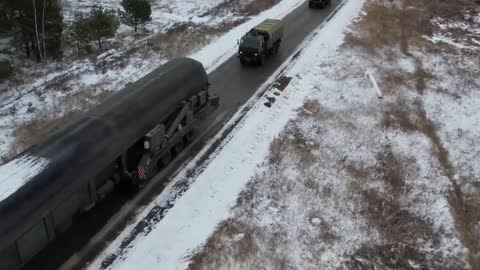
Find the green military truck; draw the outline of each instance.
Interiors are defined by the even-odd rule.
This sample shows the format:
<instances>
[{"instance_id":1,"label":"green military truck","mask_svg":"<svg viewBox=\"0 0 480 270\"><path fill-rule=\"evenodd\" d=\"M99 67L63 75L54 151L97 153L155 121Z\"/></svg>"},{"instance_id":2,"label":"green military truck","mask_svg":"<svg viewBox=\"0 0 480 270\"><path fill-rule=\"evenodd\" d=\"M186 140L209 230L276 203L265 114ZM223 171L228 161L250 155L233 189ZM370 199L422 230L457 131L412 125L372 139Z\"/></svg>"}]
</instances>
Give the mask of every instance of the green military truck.
<instances>
[{"instance_id":1,"label":"green military truck","mask_svg":"<svg viewBox=\"0 0 480 270\"><path fill-rule=\"evenodd\" d=\"M255 63L262 65L268 55L274 55L278 52L283 35L284 26L282 20L267 19L256 26L243 36L239 42L238 58L242 64Z\"/></svg>"}]
</instances>

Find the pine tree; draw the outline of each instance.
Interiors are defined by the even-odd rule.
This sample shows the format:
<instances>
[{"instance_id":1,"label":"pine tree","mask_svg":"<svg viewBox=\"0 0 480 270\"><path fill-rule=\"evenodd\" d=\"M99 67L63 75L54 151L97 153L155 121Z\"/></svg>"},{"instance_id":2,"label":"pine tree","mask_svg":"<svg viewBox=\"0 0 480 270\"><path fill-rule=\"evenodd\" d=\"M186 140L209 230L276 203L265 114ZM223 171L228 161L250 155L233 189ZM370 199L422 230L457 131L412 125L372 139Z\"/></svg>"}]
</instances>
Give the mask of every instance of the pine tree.
<instances>
[{"instance_id":1,"label":"pine tree","mask_svg":"<svg viewBox=\"0 0 480 270\"><path fill-rule=\"evenodd\" d=\"M18 46L24 49L28 58L33 52L38 62L43 62L47 56L57 57L61 56L61 39L63 28L63 18L59 0L8 0L9 6L12 11L12 18L13 28L19 40Z\"/></svg>"},{"instance_id":2,"label":"pine tree","mask_svg":"<svg viewBox=\"0 0 480 270\"><path fill-rule=\"evenodd\" d=\"M77 47L77 51L78 51L82 48L86 48L88 44L92 41L91 26L90 21L88 17L83 16L83 14L76 14L75 19L72 24L71 29L70 37L75 41Z\"/></svg>"},{"instance_id":3,"label":"pine tree","mask_svg":"<svg viewBox=\"0 0 480 270\"><path fill-rule=\"evenodd\" d=\"M151 20L151 6L149 0L122 0L121 5L125 10L125 14L124 16L128 24L133 25L136 33L137 31L138 24L143 24L146 22Z\"/></svg>"},{"instance_id":4,"label":"pine tree","mask_svg":"<svg viewBox=\"0 0 480 270\"><path fill-rule=\"evenodd\" d=\"M117 19L113 10L105 10L99 6L94 6L90 12L88 17L92 38L97 41L100 49L102 48L101 42L102 38L107 38L114 37L116 31L119 25Z\"/></svg>"}]
</instances>

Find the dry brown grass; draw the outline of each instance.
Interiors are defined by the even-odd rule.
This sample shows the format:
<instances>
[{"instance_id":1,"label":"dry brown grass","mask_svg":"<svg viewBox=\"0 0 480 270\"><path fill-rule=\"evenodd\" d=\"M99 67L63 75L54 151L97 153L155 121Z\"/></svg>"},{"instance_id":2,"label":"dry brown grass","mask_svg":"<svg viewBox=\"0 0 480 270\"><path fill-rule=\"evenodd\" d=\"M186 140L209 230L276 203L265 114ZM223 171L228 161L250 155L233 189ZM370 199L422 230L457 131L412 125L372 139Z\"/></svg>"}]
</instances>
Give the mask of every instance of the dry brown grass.
<instances>
[{"instance_id":1,"label":"dry brown grass","mask_svg":"<svg viewBox=\"0 0 480 270\"><path fill-rule=\"evenodd\" d=\"M435 76L429 71L424 69L423 65L419 60L418 62L420 63L417 63L415 71L413 75L413 81L415 82L415 86L417 90L422 95L427 87L427 85L428 81L435 78Z\"/></svg>"},{"instance_id":2,"label":"dry brown grass","mask_svg":"<svg viewBox=\"0 0 480 270\"><path fill-rule=\"evenodd\" d=\"M423 242L430 242L433 249L438 249L440 244L440 236L433 230L432 225L402 208L400 201L405 186L404 182L406 171L410 169L411 161L394 154L387 144L377 155L377 165L372 168L362 168L354 164L348 164L346 170L357 180L350 184L352 193L359 193L362 202L359 206L359 212L368 220L368 224L373 225L380 234L382 240L378 243L371 242L364 245L354 253L347 262L348 269L410 269L413 262L422 269L442 269L443 255L425 251L419 244ZM385 184L386 191L380 191L366 187L366 182L378 180Z\"/></svg>"},{"instance_id":3,"label":"dry brown grass","mask_svg":"<svg viewBox=\"0 0 480 270\"><path fill-rule=\"evenodd\" d=\"M210 236L200 252L193 255L188 268L193 270L202 269L217 269L224 268L228 265L228 261L237 263L241 265L244 262L248 262L250 257L255 256L260 248L256 238L254 230L248 225L232 219L229 219L222 222L217 228L214 233ZM228 253L228 258L224 256Z\"/></svg>"},{"instance_id":4,"label":"dry brown grass","mask_svg":"<svg viewBox=\"0 0 480 270\"><path fill-rule=\"evenodd\" d=\"M17 127L14 132L15 140L15 148L18 153L34 145L41 143L47 139L49 135L65 127L77 119L78 119L81 114L81 111L72 111L60 117L56 117L52 115L48 116L40 116Z\"/></svg>"},{"instance_id":5,"label":"dry brown grass","mask_svg":"<svg viewBox=\"0 0 480 270\"><path fill-rule=\"evenodd\" d=\"M242 23L245 20L237 20L232 22L226 22L218 26L212 27L190 23L179 24L171 29L166 33L155 37L148 42L147 46L140 49L144 57L149 57L151 52L160 52L168 58L170 58L187 55L207 44L216 37Z\"/></svg>"},{"instance_id":6,"label":"dry brown grass","mask_svg":"<svg viewBox=\"0 0 480 270\"><path fill-rule=\"evenodd\" d=\"M86 111L107 99L113 93L106 91L98 95L94 95L94 91L88 91L84 92L80 92L63 98L59 103L66 108L77 108L69 111L60 117L53 113L40 113L35 118L16 127L14 131L15 140L13 150L13 152L9 158L4 160L4 162L14 158L18 154L34 145L42 143L53 133L68 126L78 119Z\"/></svg>"},{"instance_id":7,"label":"dry brown grass","mask_svg":"<svg viewBox=\"0 0 480 270\"><path fill-rule=\"evenodd\" d=\"M453 217L454 215L457 230L460 232L462 242L469 251L468 258L470 265L473 269L480 269L480 203L478 200L478 193L473 196L468 196L462 192L459 185L455 182L453 183L454 188L450 193L448 199L451 209Z\"/></svg>"},{"instance_id":8,"label":"dry brown grass","mask_svg":"<svg viewBox=\"0 0 480 270\"><path fill-rule=\"evenodd\" d=\"M242 19L233 21L227 21L217 26L211 27L203 25L199 25L192 23L186 23L180 24L170 29L167 33L157 36L148 42L147 46L141 49L146 58L151 50L159 52L170 58L186 55L207 44L215 38L244 22L248 17ZM217 14L224 13L228 11L236 11L239 15L248 16L255 15L270 8L279 2L279 0L257 0L242 4L241 1L232 0L227 1L205 14L206 15Z\"/></svg>"},{"instance_id":9,"label":"dry brown grass","mask_svg":"<svg viewBox=\"0 0 480 270\"><path fill-rule=\"evenodd\" d=\"M406 132L420 132L430 139L433 145L432 151L437 158L440 164L449 178L453 178L453 167L449 160L449 156L448 152L442 143L438 134L438 129L436 125L432 120L428 118L420 100L415 100L411 105L407 105L406 100L399 99L396 103L386 106L387 109L383 112L382 125L386 128L396 128Z\"/></svg>"},{"instance_id":10,"label":"dry brown grass","mask_svg":"<svg viewBox=\"0 0 480 270\"><path fill-rule=\"evenodd\" d=\"M429 0L420 1L410 0L404 0L400 1L391 1L386 5L387 1L372 1L368 2L365 8L366 15L352 27L353 31L346 36L344 46L348 47L359 48L373 55L380 55L388 52L392 50L398 49L405 55L410 56L410 46L412 46L434 52L452 52L448 46L444 46L434 45L426 41L423 37L425 35L430 36L437 28L431 23L431 19L436 17L456 19L463 19L463 15L468 10L477 8L478 4L473 0L447 0L443 1ZM464 33L457 33L460 36Z\"/></svg>"},{"instance_id":11,"label":"dry brown grass","mask_svg":"<svg viewBox=\"0 0 480 270\"><path fill-rule=\"evenodd\" d=\"M480 245L478 241L477 233L480 220L480 203L477 197L470 195L464 193L455 177L456 171L449 158L449 154L446 148L444 147L438 134L438 130L434 122L429 119L426 114L419 101L413 103L413 107L409 108L403 104L403 106L390 106L390 110L384 114L383 125L388 128L398 128L406 132L420 132L431 140L433 147L432 151L452 185L453 189L449 194L448 199L451 209L452 214L455 219L455 224L458 231L461 235L462 242L469 251L469 262L472 269L480 269ZM468 183L473 181L464 181Z\"/></svg>"}]
</instances>

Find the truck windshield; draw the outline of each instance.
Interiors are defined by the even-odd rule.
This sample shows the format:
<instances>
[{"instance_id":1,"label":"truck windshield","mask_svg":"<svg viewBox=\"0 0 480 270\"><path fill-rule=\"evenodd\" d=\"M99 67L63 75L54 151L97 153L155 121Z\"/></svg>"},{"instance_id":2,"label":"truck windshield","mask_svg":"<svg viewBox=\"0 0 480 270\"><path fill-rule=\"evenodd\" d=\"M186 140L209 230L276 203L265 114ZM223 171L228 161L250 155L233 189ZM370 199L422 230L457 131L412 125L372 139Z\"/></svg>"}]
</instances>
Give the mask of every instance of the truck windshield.
<instances>
[{"instance_id":1,"label":"truck windshield","mask_svg":"<svg viewBox=\"0 0 480 270\"><path fill-rule=\"evenodd\" d=\"M259 48L260 46L260 41L256 39L252 38L243 38L241 41L241 46L249 48Z\"/></svg>"}]
</instances>

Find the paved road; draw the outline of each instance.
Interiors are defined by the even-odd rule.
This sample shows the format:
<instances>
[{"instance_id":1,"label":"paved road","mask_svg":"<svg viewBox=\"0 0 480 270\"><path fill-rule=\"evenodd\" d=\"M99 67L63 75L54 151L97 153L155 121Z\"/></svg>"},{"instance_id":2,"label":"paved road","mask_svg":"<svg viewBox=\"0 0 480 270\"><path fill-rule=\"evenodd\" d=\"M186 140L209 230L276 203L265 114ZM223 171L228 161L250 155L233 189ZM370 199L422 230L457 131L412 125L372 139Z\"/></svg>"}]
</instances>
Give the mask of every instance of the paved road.
<instances>
[{"instance_id":1,"label":"paved road","mask_svg":"<svg viewBox=\"0 0 480 270\"><path fill-rule=\"evenodd\" d=\"M235 55L222 64L209 75L211 90L221 98L221 104L216 113L199 123L199 130L203 131L203 136L193 143L185 153L177 157L173 163L153 179L149 186L138 194L132 196L131 192L117 191L105 201L101 203L90 212L79 218L71 228L48 248L43 251L26 265L23 269L58 269L56 268L67 269L81 268L84 262L92 258L103 247L105 242L114 238L125 225L135 209L139 206L147 203L163 189L164 180L167 179L187 161L197 154L206 142L222 128L224 124L256 91L281 65L307 36L324 21L340 2L340 0L333 0L331 5L325 9L309 9L307 2L290 13L284 20L286 25L284 35L279 54L269 58L262 67L248 66L241 66Z\"/></svg>"},{"instance_id":2,"label":"paved road","mask_svg":"<svg viewBox=\"0 0 480 270\"><path fill-rule=\"evenodd\" d=\"M280 49L279 54L266 60L265 65L261 67L247 66L241 66L236 56L229 59L212 72L209 77L212 85L212 90L220 96L221 100L221 106L220 111L228 111L230 116L234 112L251 97L254 92L266 81L293 52L296 48L305 38L309 34L323 22L340 1L333 0L331 5L327 8L323 10L317 9L309 9L307 1L287 16L284 20L286 25L283 40Z\"/></svg>"}]
</instances>

